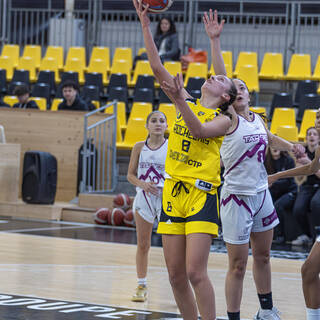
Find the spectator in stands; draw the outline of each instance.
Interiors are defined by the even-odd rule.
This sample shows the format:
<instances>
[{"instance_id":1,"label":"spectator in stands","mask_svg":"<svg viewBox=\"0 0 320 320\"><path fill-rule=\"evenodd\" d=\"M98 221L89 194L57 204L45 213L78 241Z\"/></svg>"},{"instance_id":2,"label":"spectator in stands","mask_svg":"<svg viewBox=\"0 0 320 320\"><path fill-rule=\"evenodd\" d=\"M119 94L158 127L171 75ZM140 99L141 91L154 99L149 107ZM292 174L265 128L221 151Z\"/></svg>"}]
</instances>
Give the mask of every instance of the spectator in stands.
<instances>
[{"instance_id":1,"label":"spectator in stands","mask_svg":"<svg viewBox=\"0 0 320 320\"><path fill-rule=\"evenodd\" d=\"M320 226L320 170L315 173L315 174L308 176L304 183L299 187L299 191L293 208L293 213L297 220L301 229L300 235L291 243L294 245L301 245L311 243L314 236L315 238L315 233L314 226ZM307 130L306 141L306 153L301 157L297 159L296 164L298 166L302 166L311 163L315 156L315 151L319 145L319 134L315 127L311 127Z\"/></svg>"},{"instance_id":2,"label":"spectator in stands","mask_svg":"<svg viewBox=\"0 0 320 320\"><path fill-rule=\"evenodd\" d=\"M88 106L79 96L79 87L74 81L68 80L63 83L62 88L62 92L64 99L58 106L58 110L80 111L89 111L89 107Z\"/></svg>"},{"instance_id":3,"label":"spectator in stands","mask_svg":"<svg viewBox=\"0 0 320 320\"><path fill-rule=\"evenodd\" d=\"M167 61L174 61L179 60L180 56L180 51L179 47L178 34L174 22L168 17L163 17L158 23L154 37L154 41L159 52L160 58L162 62ZM145 52L135 58L135 64L137 60L148 60L147 53Z\"/></svg>"},{"instance_id":4,"label":"spectator in stands","mask_svg":"<svg viewBox=\"0 0 320 320\"><path fill-rule=\"evenodd\" d=\"M297 185L294 178L287 178L276 181L269 188L280 223L274 230L274 243L282 243L286 240L293 240L297 236L296 231L297 222L293 220L292 209L296 198L297 190ZM295 167L295 163L292 157L290 157L288 153L284 151L280 151L272 147L269 147L266 156L265 165L268 175L293 168Z\"/></svg>"},{"instance_id":5,"label":"spectator in stands","mask_svg":"<svg viewBox=\"0 0 320 320\"><path fill-rule=\"evenodd\" d=\"M22 86L17 86L14 90L14 95L16 95L18 99L19 102L13 105L13 108L17 108L26 109L26 108L39 109L39 108L35 101L29 99L30 97L30 92L28 86L24 85L20 85Z\"/></svg>"}]
</instances>

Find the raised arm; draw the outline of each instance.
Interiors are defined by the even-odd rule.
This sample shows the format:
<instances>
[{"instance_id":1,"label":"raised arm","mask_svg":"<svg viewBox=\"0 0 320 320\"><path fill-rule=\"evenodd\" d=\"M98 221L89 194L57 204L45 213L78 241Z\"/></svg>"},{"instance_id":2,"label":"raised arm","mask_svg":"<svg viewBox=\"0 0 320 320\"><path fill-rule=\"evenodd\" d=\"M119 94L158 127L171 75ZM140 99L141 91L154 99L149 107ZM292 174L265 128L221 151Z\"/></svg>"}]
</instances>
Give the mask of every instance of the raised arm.
<instances>
[{"instance_id":1,"label":"raised arm","mask_svg":"<svg viewBox=\"0 0 320 320\"><path fill-rule=\"evenodd\" d=\"M182 90L183 90L183 81L182 74L178 74L177 76L173 78L173 86L164 81L162 85L162 89L167 93L170 94L173 99L175 104L179 109L184 120L192 135L196 138L205 138L221 136L225 135L227 131L231 125L231 119L227 116L222 114L217 116L213 120L208 122L202 123L200 121L191 109L185 100Z\"/></svg>"},{"instance_id":2,"label":"raised arm","mask_svg":"<svg viewBox=\"0 0 320 320\"><path fill-rule=\"evenodd\" d=\"M317 173L320 169L320 161L319 163L320 157L320 147L318 147L315 154L315 158L312 161L312 162L306 165L298 167L288 170L279 172L275 174L269 176L268 179L269 184L271 184L278 180L278 179L287 178L304 175L311 175Z\"/></svg>"},{"instance_id":3,"label":"raised arm","mask_svg":"<svg viewBox=\"0 0 320 320\"><path fill-rule=\"evenodd\" d=\"M221 51L220 40L220 35L223 29L224 24L226 20L222 20L220 24L218 21L218 17L217 10L213 12L210 8L209 12L209 16L207 12L204 13L203 20L206 32L210 40L212 64L215 71L216 75L227 75L224 62Z\"/></svg>"},{"instance_id":4,"label":"raised arm","mask_svg":"<svg viewBox=\"0 0 320 320\"><path fill-rule=\"evenodd\" d=\"M173 86L173 78L164 67L162 63L150 29L150 20L147 14L148 6L147 6L143 10L142 3L136 0L132 0L140 20L144 39L146 50L151 67L156 78L160 84L165 81ZM183 91L183 95L185 99L191 97L184 88ZM172 100L170 96L168 97Z\"/></svg>"}]
</instances>

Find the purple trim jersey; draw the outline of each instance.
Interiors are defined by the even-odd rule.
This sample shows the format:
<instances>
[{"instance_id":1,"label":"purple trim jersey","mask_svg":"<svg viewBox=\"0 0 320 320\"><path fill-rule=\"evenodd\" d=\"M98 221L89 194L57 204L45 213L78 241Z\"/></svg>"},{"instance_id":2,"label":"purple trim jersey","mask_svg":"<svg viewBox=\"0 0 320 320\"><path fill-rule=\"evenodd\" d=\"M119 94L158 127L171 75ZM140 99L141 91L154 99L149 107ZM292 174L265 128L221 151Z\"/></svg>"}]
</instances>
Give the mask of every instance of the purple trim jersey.
<instances>
[{"instance_id":1,"label":"purple trim jersey","mask_svg":"<svg viewBox=\"0 0 320 320\"><path fill-rule=\"evenodd\" d=\"M268 141L267 133L261 118L257 115L253 113L253 120L249 121L238 115L238 124L236 129L232 132L226 135L222 144L220 151L223 163L225 168L224 173L224 186L225 190L232 194L250 195L254 195L268 188L267 174L264 163Z\"/></svg>"},{"instance_id":2,"label":"purple trim jersey","mask_svg":"<svg viewBox=\"0 0 320 320\"><path fill-rule=\"evenodd\" d=\"M146 142L140 152L138 168L137 173L137 177L141 180L148 182L153 181L157 187L162 189L164 184L165 168L165 162L167 153L168 145L168 140L166 139L164 143L160 147L156 149L150 149ZM136 187L137 192L143 189Z\"/></svg>"}]
</instances>

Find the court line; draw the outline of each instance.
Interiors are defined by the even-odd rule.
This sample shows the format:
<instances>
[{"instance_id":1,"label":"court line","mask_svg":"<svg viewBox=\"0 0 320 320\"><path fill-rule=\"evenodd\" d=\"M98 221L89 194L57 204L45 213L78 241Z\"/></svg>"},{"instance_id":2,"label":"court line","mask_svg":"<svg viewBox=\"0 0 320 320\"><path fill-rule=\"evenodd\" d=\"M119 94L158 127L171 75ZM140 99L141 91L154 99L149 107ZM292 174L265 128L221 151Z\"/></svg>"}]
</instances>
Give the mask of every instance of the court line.
<instances>
[{"instance_id":1,"label":"court line","mask_svg":"<svg viewBox=\"0 0 320 320\"><path fill-rule=\"evenodd\" d=\"M91 226L75 226L65 227L61 226L63 227L58 227L44 228L40 228L22 229L18 229L10 230L0 231L0 233L15 233L39 231L44 231L59 230L74 229L87 228ZM94 225L90 227L94 227Z\"/></svg>"}]
</instances>

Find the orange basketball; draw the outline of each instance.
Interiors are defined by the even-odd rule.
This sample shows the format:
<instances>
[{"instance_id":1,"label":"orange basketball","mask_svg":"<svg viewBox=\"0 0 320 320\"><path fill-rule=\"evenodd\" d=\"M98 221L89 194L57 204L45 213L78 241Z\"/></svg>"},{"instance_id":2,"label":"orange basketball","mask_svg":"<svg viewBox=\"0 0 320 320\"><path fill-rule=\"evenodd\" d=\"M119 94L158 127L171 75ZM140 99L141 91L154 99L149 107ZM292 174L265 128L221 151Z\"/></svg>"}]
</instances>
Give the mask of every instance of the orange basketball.
<instances>
[{"instance_id":1,"label":"orange basketball","mask_svg":"<svg viewBox=\"0 0 320 320\"><path fill-rule=\"evenodd\" d=\"M93 216L95 223L100 224L107 224L108 222L108 215L112 214L111 213L110 209L106 208L99 208L93 215Z\"/></svg>"},{"instance_id":2,"label":"orange basketball","mask_svg":"<svg viewBox=\"0 0 320 320\"><path fill-rule=\"evenodd\" d=\"M148 12L149 11L155 13L161 13L169 9L173 2L173 0L137 0L140 2L142 1L142 5L144 6L148 4L149 4Z\"/></svg>"},{"instance_id":3,"label":"orange basketball","mask_svg":"<svg viewBox=\"0 0 320 320\"><path fill-rule=\"evenodd\" d=\"M119 226L123 225L124 221L125 211L123 209L119 208L115 208L112 210L111 217L111 225L118 226Z\"/></svg>"},{"instance_id":4,"label":"orange basketball","mask_svg":"<svg viewBox=\"0 0 320 320\"><path fill-rule=\"evenodd\" d=\"M131 201L130 197L127 194L121 193L119 194L118 194L114 197L113 202L114 207L119 208L121 208L125 210L129 208L130 207Z\"/></svg>"},{"instance_id":5,"label":"orange basketball","mask_svg":"<svg viewBox=\"0 0 320 320\"><path fill-rule=\"evenodd\" d=\"M135 227L135 223L133 211L134 210L130 209L125 213L124 219L123 221L126 226L131 227Z\"/></svg>"}]
</instances>

